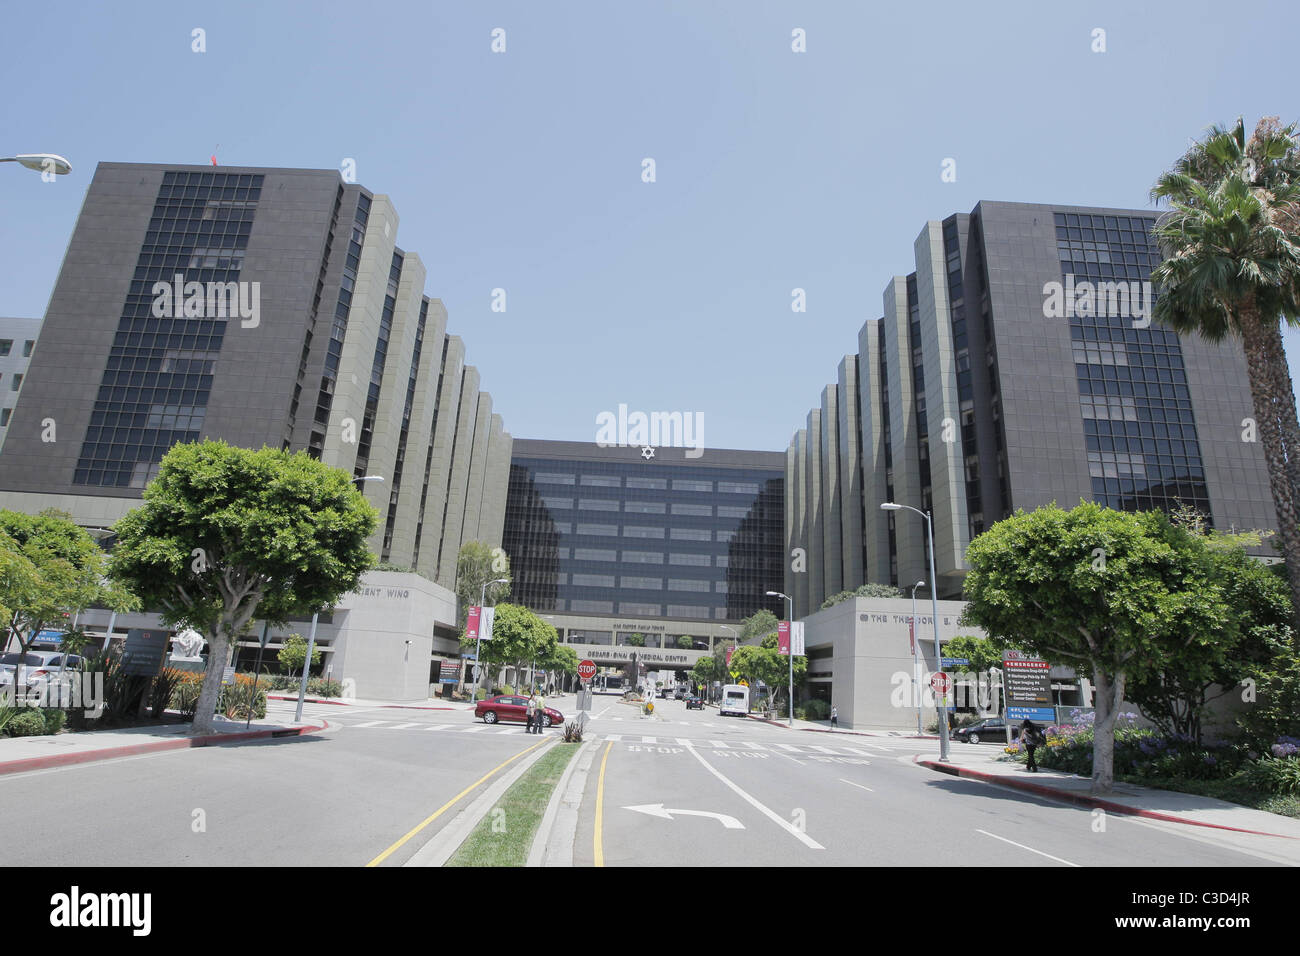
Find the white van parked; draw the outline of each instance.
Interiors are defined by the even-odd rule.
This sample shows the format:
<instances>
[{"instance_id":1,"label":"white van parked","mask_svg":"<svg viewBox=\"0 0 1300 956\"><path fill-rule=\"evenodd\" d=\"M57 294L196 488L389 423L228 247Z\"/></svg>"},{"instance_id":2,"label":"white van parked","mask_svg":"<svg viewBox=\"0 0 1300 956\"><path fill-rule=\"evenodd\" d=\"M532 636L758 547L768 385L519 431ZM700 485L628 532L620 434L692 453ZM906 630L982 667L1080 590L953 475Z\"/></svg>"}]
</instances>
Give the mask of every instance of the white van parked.
<instances>
[{"instance_id":1,"label":"white van parked","mask_svg":"<svg viewBox=\"0 0 1300 956\"><path fill-rule=\"evenodd\" d=\"M722 689L722 697L719 711L721 717L730 714L744 716L749 713L749 687L742 685L725 685Z\"/></svg>"}]
</instances>

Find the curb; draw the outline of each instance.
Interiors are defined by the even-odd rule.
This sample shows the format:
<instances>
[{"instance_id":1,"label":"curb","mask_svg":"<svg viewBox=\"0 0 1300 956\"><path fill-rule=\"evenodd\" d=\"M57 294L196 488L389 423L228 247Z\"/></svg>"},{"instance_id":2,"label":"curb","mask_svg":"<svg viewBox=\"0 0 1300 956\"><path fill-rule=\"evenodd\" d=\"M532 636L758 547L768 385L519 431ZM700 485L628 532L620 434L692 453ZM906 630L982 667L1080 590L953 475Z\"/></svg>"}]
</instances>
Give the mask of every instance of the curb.
<instances>
[{"instance_id":1,"label":"curb","mask_svg":"<svg viewBox=\"0 0 1300 956\"><path fill-rule=\"evenodd\" d=\"M918 765L946 774L1025 791L1048 798L1075 805L1102 809L1109 812L1192 826L1300 841L1299 837L1194 820L1162 812L1133 807L1089 795L1060 790L1046 785L1032 783L1012 777L944 764L918 756L913 758Z\"/></svg>"},{"instance_id":2,"label":"curb","mask_svg":"<svg viewBox=\"0 0 1300 956\"><path fill-rule=\"evenodd\" d=\"M561 803L568 798L572 779L576 769L587 753L594 753L599 748L593 739L580 744L556 785L542 817L525 863L525 867L540 867L546 865L546 856L553 838ZM550 862L552 866L572 866L572 839L568 846L568 862ZM582 778L583 787L579 791L585 790L586 772ZM587 760L588 769L591 761Z\"/></svg>"},{"instance_id":3,"label":"curb","mask_svg":"<svg viewBox=\"0 0 1300 956\"><path fill-rule=\"evenodd\" d=\"M325 704L340 706L353 706L376 707L382 709L406 709L452 711L467 708L460 708L440 706L379 704L371 704L361 705L338 699L303 697L304 703ZM297 701L297 695L268 695L268 699L284 701Z\"/></svg>"},{"instance_id":4,"label":"curb","mask_svg":"<svg viewBox=\"0 0 1300 956\"><path fill-rule=\"evenodd\" d=\"M300 736L325 730L329 725L322 723L318 725L311 725L189 737L104 748L82 752L51 755L0 762L0 775L18 773L163 751L186 749L276 737Z\"/></svg>"},{"instance_id":5,"label":"curb","mask_svg":"<svg viewBox=\"0 0 1300 956\"><path fill-rule=\"evenodd\" d=\"M841 734L874 737L885 737L890 736L871 732L822 728L792 728L786 723L776 720L768 720L748 713L747 718L784 729L791 729L803 732L812 732L832 734ZM902 734L897 739L930 740L939 740L939 735Z\"/></svg>"}]
</instances>

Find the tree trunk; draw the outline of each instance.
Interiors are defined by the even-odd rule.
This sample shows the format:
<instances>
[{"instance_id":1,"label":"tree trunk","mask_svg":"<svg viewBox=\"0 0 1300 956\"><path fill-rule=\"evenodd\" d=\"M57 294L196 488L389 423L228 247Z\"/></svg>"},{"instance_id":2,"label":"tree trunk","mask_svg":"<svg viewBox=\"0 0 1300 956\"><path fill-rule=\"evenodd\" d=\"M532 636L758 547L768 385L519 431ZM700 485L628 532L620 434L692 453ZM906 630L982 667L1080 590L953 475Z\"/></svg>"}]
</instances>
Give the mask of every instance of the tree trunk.
<instances>
[{"instance_id":1,"label":"tree trunk","mask_svg":"<svg viewBox=\"0 0 1300 956\"><path fill-rule=\"evenodd\" d=\"M1280 333L1274 328L1272 337L1263 326L1257 308L1251 303L1240 310L1239 318L1259 439L1264 447L1270 487L1275 507L1279 534L1293 606L1292 624L1294 645L1300 650L1300 528L1297 524L1296 491L1300 484L1300 426L1297 422L1294 398L1289 389L1290 375L1285 370L1285 357L1281 358L1283 372L1277 372L1275 352L1280 352ZM1289 460L1287 460L1287 435L1295 436ZM1279 381L1284 379L1288 384L1286 394L1278 394ZM1271 339L1276 336L1276 349Z\"/></svg>"},{"instance_id":2,"label":"tree trunk","mask_svg":"<svg viewBox=\"0 0 1300 956\"><path fill-rule=\"evenodd\" d=\"M230 643L230 635L219 626L216 633L209 639L208 657L204 682L197 704L192 729L193 734L211 733L214 725L214 714L222 687L222 679L227 660Z\"/></svg>"},{"instance_id":3,"label":"tree trunk","mask_svg":"<svg viewBox=\"0 0 1300 956\"><path fill-rule=\"evenodd\" d=\"M1114 730L1124 692L1125 676L1122 670L1112 676L1094 666L1095 704L1094 723L1094 749L1091 794L1107 794L1112 792L1114 776Z\"/></svg>"}]
</instances>

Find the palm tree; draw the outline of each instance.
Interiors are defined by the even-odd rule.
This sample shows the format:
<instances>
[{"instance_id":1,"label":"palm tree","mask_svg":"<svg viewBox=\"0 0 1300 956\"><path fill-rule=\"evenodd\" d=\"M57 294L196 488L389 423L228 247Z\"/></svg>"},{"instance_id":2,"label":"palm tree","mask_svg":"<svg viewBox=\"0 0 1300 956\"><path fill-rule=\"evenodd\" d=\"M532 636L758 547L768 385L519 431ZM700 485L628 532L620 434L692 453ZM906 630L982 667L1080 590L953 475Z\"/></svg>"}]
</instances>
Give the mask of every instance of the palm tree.
<instances>
[{"instance_id":1,"label":"palm tree","mask_svg":"<svg viewBox=\"0 0 1300 956\"><path fill-rule=\"evenodd\" d=\"M1258 434L1265 454L1295 617L1300 621L1300 530L1297 526L1297 509L1300 504L1300 432L1292 384L1283 349L1280 320L1300 326L1300 151L1295 124L1281 127L1276 117L1263 118L1248 141L1241 118L1231 131L1215 126L1155 183L1151 199L1170 205L1153 230L1165 260L1151 272L1159 291L1152 317L1180 333L1196 333L1213 342L1238 336L1244 348ZM1299 625L1293 631L1300 647Z\"/></svg>"}]
</instances>

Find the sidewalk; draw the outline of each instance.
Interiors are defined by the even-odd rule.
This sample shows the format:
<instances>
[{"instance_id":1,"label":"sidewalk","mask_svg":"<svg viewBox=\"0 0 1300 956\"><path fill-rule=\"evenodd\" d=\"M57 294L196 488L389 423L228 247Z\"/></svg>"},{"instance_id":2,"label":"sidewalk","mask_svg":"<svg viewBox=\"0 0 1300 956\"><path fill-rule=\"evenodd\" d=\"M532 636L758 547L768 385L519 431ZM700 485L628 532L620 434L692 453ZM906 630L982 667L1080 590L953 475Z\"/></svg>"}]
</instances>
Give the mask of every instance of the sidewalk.
<instances>
[{"instance_id":1,"label":"sidewalk","mask_svg":"<svg viewBox=\"0 0 1300 956\"><path fill-rule=\"evenodd\" d=\"M256 720L246 729L244 721L234 721L218 717L212 735L190 736L192 724L188 723L10 738L0 736L0 775L156 752L279 737L297 736L325 729L325 722L318 720L296 724L282 724Z\"/></svg>"},{"instance_id":2,"label":"sidewalk","mask_svg":"<svg viewBox=\"0 0 1300 956\"><path fill-rule=\"evenodd\" d=\"M998 760L1002 748L954 744L947 763L941 763L936 756L916 755L915 762L938 772L1008 787L1081 806L1100 808L1105 811L1201 827L1274 837L1298 842L1284 851L1296 854L1300 863L1300 820L1237 805L1213 798L1116 782L1112 793L1102 798L1090 795L1091 779L1057 771L1042 769L1031 775L1020 762Z\"/></svg>"}]
</instances>

